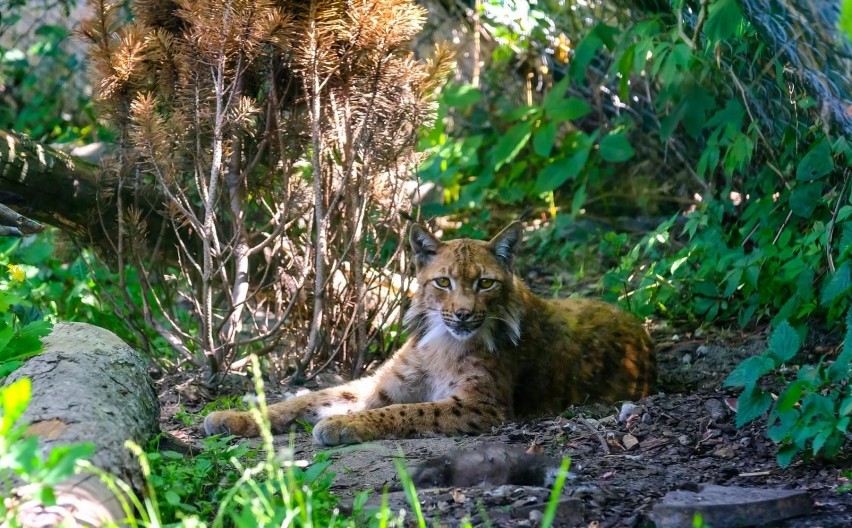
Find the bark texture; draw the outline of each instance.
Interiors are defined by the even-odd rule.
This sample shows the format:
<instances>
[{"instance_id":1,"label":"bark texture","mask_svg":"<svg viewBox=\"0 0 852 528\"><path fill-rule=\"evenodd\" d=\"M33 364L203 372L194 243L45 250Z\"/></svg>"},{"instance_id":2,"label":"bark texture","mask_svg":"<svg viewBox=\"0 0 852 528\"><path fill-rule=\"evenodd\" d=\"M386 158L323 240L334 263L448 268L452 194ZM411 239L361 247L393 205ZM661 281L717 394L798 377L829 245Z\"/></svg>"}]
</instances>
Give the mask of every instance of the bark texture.
<instances>
[{"instance_id":1,"label":"bark texture","mask_svg":"<svg viewBox=\"0 0 852 528\"><path fill-rule=\"evenodd\" d=\"M46 451L56 446L85 442L94 444L95 452L91 459L92 464L124 480L137 489L141 489L142 479L140 465L124 444L129 439L143 446L158 431L159 403L145 365L139 354L111 332L85 323L59 323L44 341L46 349L4 380L6 386L24 376L32 380L32 399L23 418L31 424L28 431L39 436L42 448ZM57 488L58 506L48 509L33 503L26 519L28 526L47 525L58 515L69 515L81 522L92 524L92 516L118 521L124 516L113 494L94 476L83 475Z\"/></svg>"}]
</instances>

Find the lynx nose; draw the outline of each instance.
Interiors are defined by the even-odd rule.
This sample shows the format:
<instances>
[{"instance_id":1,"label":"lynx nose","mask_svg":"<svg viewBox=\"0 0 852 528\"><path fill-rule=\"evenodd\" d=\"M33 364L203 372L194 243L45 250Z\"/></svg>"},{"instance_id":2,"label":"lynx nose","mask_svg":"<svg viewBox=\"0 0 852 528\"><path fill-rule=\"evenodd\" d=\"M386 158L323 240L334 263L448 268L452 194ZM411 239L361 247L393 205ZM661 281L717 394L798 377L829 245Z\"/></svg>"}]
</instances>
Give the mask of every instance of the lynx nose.
<instances>
[{"instance_id":1,"label":"lynx nose","mask_svg":"<svg viewBox=\"0 0 852 528\"><path fill-rule=\"evenodd\" d=\"M464 308L460 308L455 311L455 315L458 320L462 322L466 321L470 318L471 314L471 310Z\"/></svg>"}]
</instances>

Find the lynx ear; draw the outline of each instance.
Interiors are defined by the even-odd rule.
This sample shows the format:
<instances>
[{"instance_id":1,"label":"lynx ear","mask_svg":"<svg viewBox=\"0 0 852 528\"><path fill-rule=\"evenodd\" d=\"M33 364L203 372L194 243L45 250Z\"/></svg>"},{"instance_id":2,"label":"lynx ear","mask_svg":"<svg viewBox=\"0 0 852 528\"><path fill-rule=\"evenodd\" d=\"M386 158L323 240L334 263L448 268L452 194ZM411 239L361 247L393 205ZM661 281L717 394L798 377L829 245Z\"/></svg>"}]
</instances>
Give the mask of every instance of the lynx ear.
<instances>
[{"instance_id":1,"label":"lynx ear","mask_svg":"<svg viewBox=\"0 0 852 528\"><path fill-rule=\"evenodd\" d=\"M488 243L489 248L495 256L503 265L507 270L512 271L515 257L519 249L522 238L523 228L521 222L515 221L505 228Z\"/></svg>"},{"instance_id":2,"label":"lynx ear","mask_svg":"<svg viewBox=\"0 0 852 528\"><path fill-rule=\"evenodd\" d=\"M409 237L410 244L415 256L415 266L419 270L429 264L435 256L439 248L442 244L436 237L419 224L412 225Z\"/></svg>"}]
</instances>

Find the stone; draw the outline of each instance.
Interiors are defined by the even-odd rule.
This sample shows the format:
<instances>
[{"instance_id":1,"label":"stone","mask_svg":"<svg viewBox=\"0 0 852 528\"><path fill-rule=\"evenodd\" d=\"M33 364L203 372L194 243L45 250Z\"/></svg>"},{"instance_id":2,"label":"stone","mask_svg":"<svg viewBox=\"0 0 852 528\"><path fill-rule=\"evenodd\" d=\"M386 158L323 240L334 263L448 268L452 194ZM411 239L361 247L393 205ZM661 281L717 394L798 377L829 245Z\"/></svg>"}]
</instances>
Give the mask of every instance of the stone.
<instances>
[{"instance_id":1,"label":"stone","mask_svg":"<svg viewBox=\"0 0 852 528\"><path fill-rule=\"evenodd\" d=\"M716 528L736 528L752 526L759 526L810 513L813 508L813 502L808 493L803 491L737 487L712 485L704 485L697 491L678 490L667 493L653 508L651 516L657 528L671 528L691 526L696 515L700 515L704 524Z\"/></svg>"}]
</instances>

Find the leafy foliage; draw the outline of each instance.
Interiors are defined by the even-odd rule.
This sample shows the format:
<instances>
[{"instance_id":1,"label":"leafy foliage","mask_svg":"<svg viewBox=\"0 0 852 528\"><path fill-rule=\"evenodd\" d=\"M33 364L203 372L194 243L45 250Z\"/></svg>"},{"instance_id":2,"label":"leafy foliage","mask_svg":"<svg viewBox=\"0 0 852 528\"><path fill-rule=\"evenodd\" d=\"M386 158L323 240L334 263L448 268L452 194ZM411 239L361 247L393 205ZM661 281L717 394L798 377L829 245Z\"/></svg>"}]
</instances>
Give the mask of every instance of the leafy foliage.
<instances>
[{"instance_id":1,"label":"leafy foliage","mask_svg":"<svg viewBox=\"0 0 852 528\"><path fill-rule=\"evenodd\" d=\"M128 298L139 305L159 294L156 290L144 293L138 276L130 270L125 275L123 284L96 256L93 250L75 247L70 240L55 229L49 229L43 233L22 239L6 238L0 240L0 267L12 271L0 295L9 294L17 298L11 302L12 308L6 317L16 317L20 324L35 322L45 326L58 321L81 321L110 329L132 345L143 345L150 350L158 350L156 361L165 362L170 361L169 348L161 339L140 323L127 325L129 308L117 306L115 301L119 296Z\"/></svg>"},{"instance_id":2,"label":"leafy foliage","mask_svg":"<svg viewBox=\"0 0 852 528\"><path fill-rule=\"evenodd\" d=\"M841 120L833 119L818 98L826 93L801 80L816 70L835 80L834 88L848 99L852 79L839 68L786 53L797 46L757 28L747 14L753 3L728 0L671 2L672 11L632 8L607 10L607 2L576 9L570 15L539 5L550 29L538 36L516 24L503 27L491 60L500 65L507 53L523 64L515 78L495 67L478 87L456 83L441 93L439 125L423 132L421 147L429 154L420 175L443 190L439 202L423 208L433 214L455 213L481 225L498 207L530 203L546 211L554 226L549 233L533 236L538 261L571 262L577 281L588 272L590 264L613 263L598 285L604 295L643 316L659 316L687 326L734 322L743 327L769 322L777 328L768 354L748 360L732 374L731 385L743 388L738 419L742 424L761 416L773 403L758 382L792 360L791 329L807 323L841 328L852 308L852 209L848 171L852 150ZM807 420L820 421L822 434L807 428L794 440L781 442L786 455L812 441L820 454L836 454L837 431L844 429L844 407L838 401L829 417L827 404L809 403ZM848 56L848 43L835 40L836 28L814 25L798 45L822 56ZM660 219L642 238L619 232L613 217L641 217ZM819 402L817 385L792 385L786 401L792 401L800 388L809 402ZM570 45L570 61L560 57L560 31L580 37ZM788 10L784 25L812 24ZM843 380L810 375L838 389ZM822 372L822 366L804 365L798 372ZM772 420L795 422L788 414L772 415ZM517 43L538 37L539 45ZM522 50L514 56L504 46ZM487 4L482 16L492 16Z\"/></svg>"},{"instance_id":3,"label":"leafy foliage","mask_svg":"<svg viewBox=\"0 0 852 528\"><path fill-rule=\"evenodd\" d=\"M770 337L768 349L760 355L744 361L727 378L725 385L731 387L742 387L742 392L738 399L737 425L742 426L770 411L767 432L769 438L781 445L777 457L779 465L786 468L799 453L814 456L834 457L840 452L850 428L852 417L852 391L849 386L852 381L852 311L846 321L848 329L843 349L833 361L823 361L816 365L804 365L798 370L795 380L789 382L774 402L768 391L757 384L768 375L778 372L784 364L789 364L801 347L801 340L796 332L785 320L775 328Z\"/></svg>"},{"instance_id":4,"label":"leafy foliage","mask_svg":"<svg viewBox=\"0 0 852 528\"><path fill-rule=\"evenodd\" d=\"M40 312L33 305L26 294L26 272L20 265L6 263L5 267L8 273L8 278L4 281L0 280L0 330L0 380L22 365L24 360L42 351L41 337L47 336L53 325L48 321L42 320ZM4 260L4 254L0 252L0 261Z\"/></svg>"},{"instance_id":5,"label":"leafy foliage","mask_svg":"<svg viewBox=\"0 0 852 528\"><path fill-rule=\"evenodd\" d=\"M65 0L47 3L15 0L0 0L0 101L0 129L10 129L25 133L38 140L64 143L85 138L104 137L104 129L97 124L90 99L86 92L86 81L82 73L85 69L83 58L73 44L68 17L76 2Z\"/></svg>"}]
</instances>

